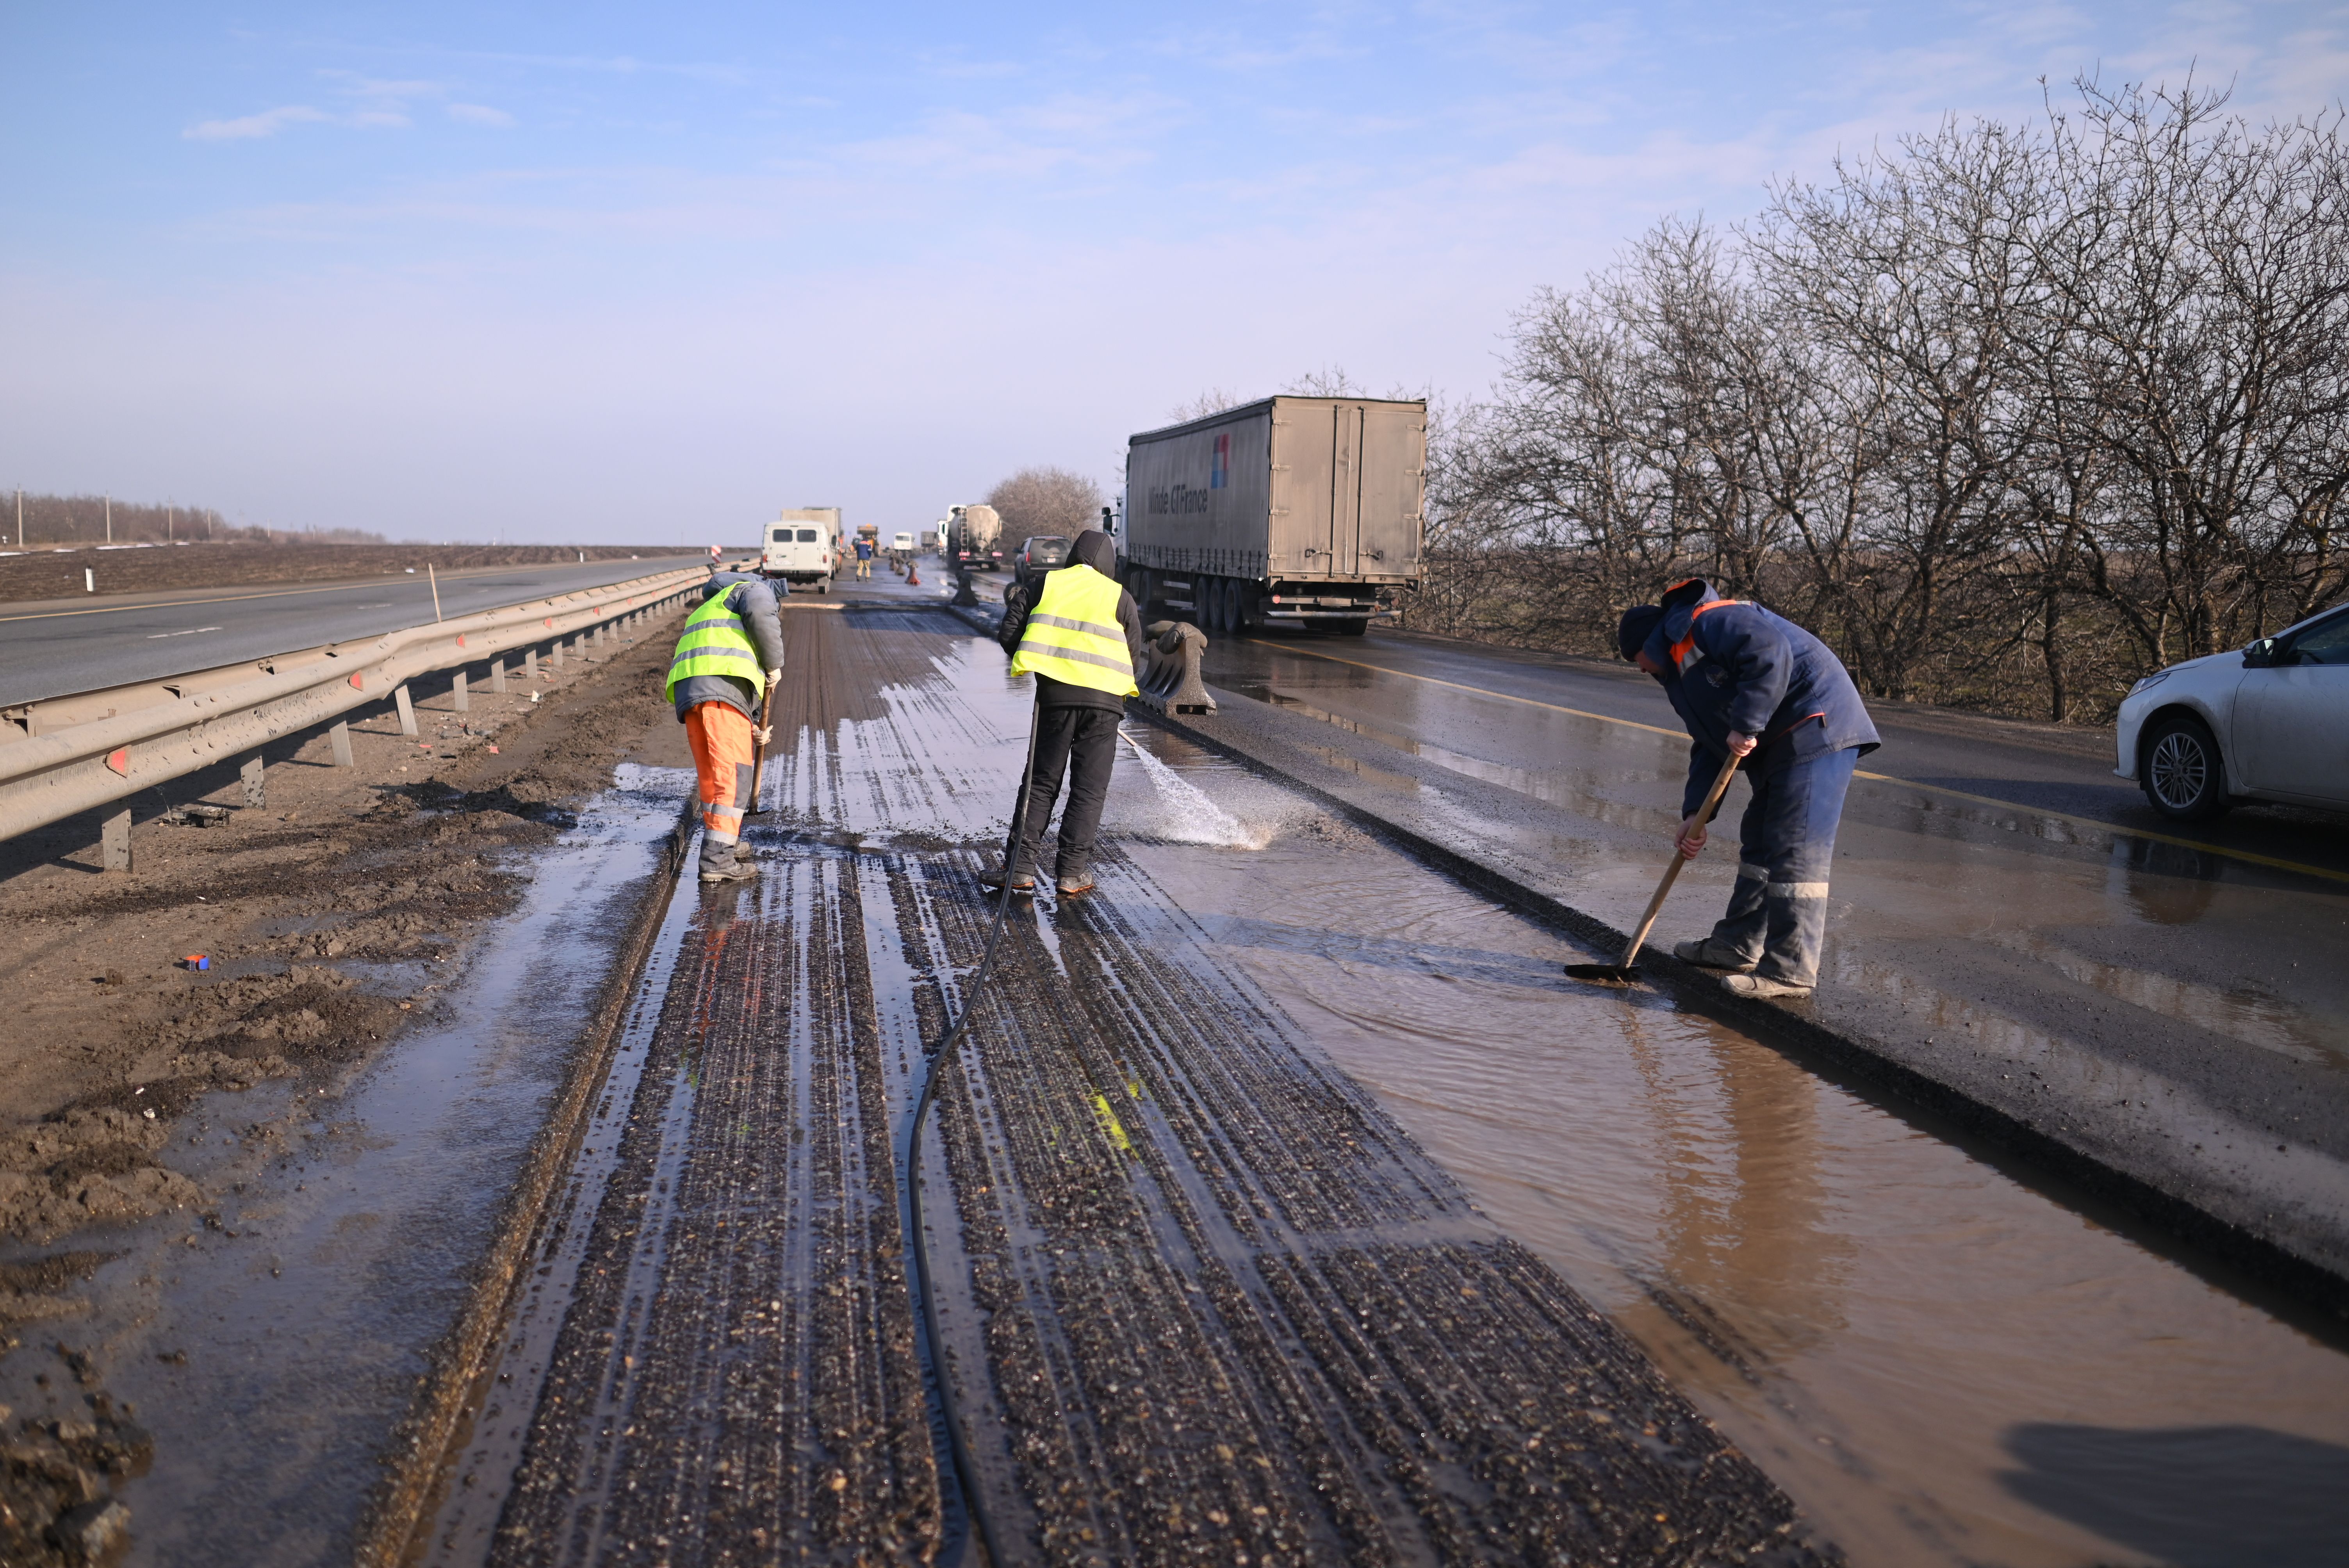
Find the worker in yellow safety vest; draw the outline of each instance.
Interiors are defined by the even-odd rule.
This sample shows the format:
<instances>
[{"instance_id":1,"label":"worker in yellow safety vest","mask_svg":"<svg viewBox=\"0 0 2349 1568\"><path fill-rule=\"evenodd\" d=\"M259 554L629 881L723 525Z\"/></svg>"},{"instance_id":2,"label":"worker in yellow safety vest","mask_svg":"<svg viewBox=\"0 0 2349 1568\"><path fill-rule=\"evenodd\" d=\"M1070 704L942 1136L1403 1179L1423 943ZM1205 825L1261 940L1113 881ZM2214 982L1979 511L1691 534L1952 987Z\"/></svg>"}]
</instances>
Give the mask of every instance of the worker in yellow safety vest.
<instances>
[{"instance_id":1,"label":"worker in yellow safety vest","mask_svg":"<svg viewBox=\"0 0 2349 1568\"><path fill-rule=\"evenodd\" d=\"M757 874L740 839L745 813L754 806L750 797L758 747L770 738L757 727L761 696L780 678L785 656L775 589L760 575L713 572L702 603L689 615L674 654L667 687L695 760L705 830L700 851L699 876L705 883L746 880Z\"/></svg>"},{"instance_id":2,"label":"worker in yellow safety vest","mask_svg":"<svg viewBox=\"0 0 2349 1568\"><path fill-rule=\"evenodd\" d=\"M1112 768L1124 699L1139 691L1135 675L1144 649L1140 615L1133 597L1116 579L1114 543L1105 532L1088 529L1071 546L1069 565L1045 574L1031 602L1027 588L1009 590L999 638L1012 650L1011 673L1033 675L1038 692L1037 732L1025 820L1015 824L1002 869L981 879L988 887L1000 889L1008 877L1015 892L1032 892L1040 842L1066 770L1070 791L1058 839L1055 888L1062 896L1080 896L1094 887L1090 867Z\"/></svg>"}]
</instances>

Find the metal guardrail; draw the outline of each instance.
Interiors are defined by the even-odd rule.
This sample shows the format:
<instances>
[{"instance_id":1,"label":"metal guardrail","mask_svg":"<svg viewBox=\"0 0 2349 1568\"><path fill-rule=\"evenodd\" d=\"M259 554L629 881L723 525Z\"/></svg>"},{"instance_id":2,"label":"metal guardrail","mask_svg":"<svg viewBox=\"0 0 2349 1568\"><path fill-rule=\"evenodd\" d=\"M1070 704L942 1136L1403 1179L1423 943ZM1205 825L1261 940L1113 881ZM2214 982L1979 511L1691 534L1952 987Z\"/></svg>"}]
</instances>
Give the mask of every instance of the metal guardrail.
<instances>
[{"instance_id":1,"label":"metal guardrail","mask_svg":"<svg viewBox=\"0 0 2349 1568\"><path fill-rule=\"evenodd\" d=\"M244 755L248 799L258 799L262 745L375 703L396 700L412 731L405 685L412 677L553 643L558 664L564 640L669 606L708 579L706 570L693 567L499 608L352 643L330 645L231 665L28 704L0 712L0 832L3 840L132 796L166 781ZM108 868L128 865L128 806L104 827ZM347 738L337 727L336 761L347 762Z\"/></svg>"},{"instance_id":2,"label":"metal guardrail","mask_svg":"<svg viewBox=\"0 0 2349 1568\"><path fill-rule=\"evenodd\" d=\"M1146 669L1140 684L1143 698L1163 711L1183 714L1205 714L1217 711L1217 706L1205 687L1201 676L1201 661L1208 641L1205 634L1189 623L1158 622L1146 628Z\"/></svg>"}]
</instances>

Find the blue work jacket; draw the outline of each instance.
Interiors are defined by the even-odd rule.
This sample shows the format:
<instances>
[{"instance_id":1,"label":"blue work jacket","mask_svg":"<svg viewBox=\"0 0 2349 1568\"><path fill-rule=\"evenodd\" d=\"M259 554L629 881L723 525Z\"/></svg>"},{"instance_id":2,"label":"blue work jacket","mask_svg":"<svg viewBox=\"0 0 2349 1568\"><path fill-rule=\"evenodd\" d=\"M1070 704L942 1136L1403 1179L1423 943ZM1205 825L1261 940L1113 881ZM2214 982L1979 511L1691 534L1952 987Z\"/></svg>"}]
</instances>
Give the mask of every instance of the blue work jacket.
<instances>
[{"instance_id":1,"label":"blue work jacket","mask_svg":"<svg viewBox=\"0 0 2349 1568\"><path fill-rule=\"evenodd\" d=\"M1746 770L1764 771L1811 756L1855 747L1864 755L1882 743L1847 669L1826 646L1804 628L1751 602L1723 601L1701 579L1676 585L1661 602L1666 614L1643 649L1665 672L1658 677L1693 739L1682 816L1699 810L1728 751L1727 737L1732 730L1758 738L1761 743L1741 764Z\"/></svg>"}]
</instances>

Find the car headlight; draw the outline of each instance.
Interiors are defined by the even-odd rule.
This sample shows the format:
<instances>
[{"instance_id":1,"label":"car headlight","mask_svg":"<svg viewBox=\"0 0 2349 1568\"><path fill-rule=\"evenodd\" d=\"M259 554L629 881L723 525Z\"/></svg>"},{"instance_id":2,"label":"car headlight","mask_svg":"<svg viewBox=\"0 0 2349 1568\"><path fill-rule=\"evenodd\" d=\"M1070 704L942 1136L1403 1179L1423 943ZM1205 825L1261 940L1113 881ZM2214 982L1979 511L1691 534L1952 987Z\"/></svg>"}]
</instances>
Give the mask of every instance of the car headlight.
<instances>
[{"instance_id":1,"label":"car headlight","mask_svg":"<svg viewBox=\"0 0 2349 1568\"><path fill-rule=\"evenodd\" d=\"M2161 670L2142 678L2134 684L2127 695L2132 697L2151 688L2168 678L2171 672L2168 670Z\"/></svg>"}]
</instances>

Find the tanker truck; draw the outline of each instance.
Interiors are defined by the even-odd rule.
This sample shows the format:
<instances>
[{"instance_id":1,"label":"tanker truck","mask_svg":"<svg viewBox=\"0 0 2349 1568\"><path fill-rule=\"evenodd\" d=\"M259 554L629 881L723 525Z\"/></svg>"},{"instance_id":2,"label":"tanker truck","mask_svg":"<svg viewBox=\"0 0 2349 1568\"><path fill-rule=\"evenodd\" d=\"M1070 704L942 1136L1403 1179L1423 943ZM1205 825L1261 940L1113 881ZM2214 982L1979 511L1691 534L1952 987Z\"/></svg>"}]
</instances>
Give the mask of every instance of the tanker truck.
<instances>
[{"instance_id":1,"label":"tanker truck","mask_svg":"<svg viewBox=\"0 0 2349 1568\"><path fill-rule=\"evenodd\" d=\"M1287 624L1359 636L1394 593L1423 575L1425 401L1279 396L1129 438L1123 578L1148 621L1154 604L1182 614L1213 634Z\"/></svg>"},{"instance_id":2,"label":"tanker truck","mask_svg":"<svg viewBox=\"0 0 2349 1568\"><path fill-rule=\"evenodd\" d=\"M942 552L948 566L961 571L999 568L1003 562L1001 521L994 508L981 504L967 504L951 507Z\"/></svg>"}]
</instances>

